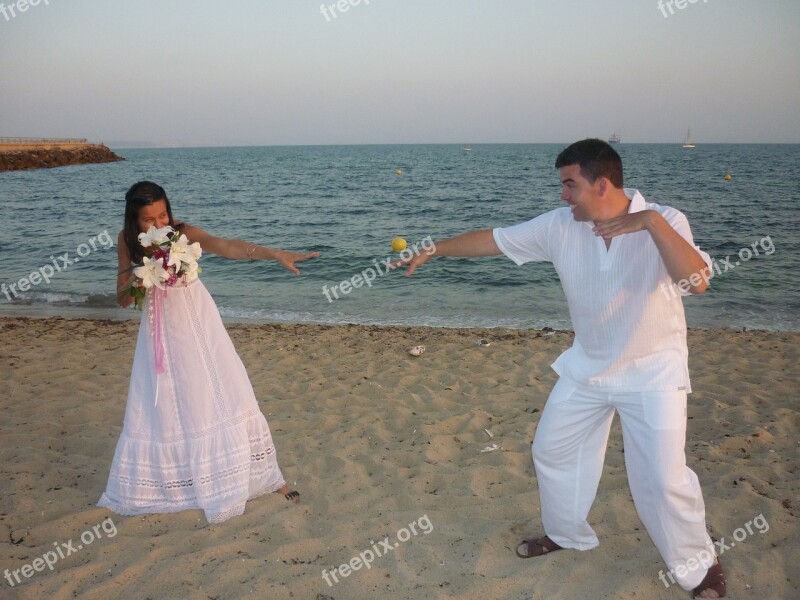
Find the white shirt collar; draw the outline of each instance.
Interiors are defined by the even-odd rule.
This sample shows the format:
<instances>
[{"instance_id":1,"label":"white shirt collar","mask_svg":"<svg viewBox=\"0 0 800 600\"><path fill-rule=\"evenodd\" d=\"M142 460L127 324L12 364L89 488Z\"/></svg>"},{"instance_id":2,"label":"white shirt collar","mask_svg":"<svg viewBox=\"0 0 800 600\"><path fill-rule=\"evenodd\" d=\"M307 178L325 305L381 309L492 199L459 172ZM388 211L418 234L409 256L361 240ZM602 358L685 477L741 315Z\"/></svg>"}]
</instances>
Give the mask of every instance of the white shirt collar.
<instances>
[{"instance_id":1,"label":"white shirt collar","mask_svg":"<svg viewBox=\"0 0 800 600\"><path fill-rule=\"evenodd\" d=\"M633 188L623 188L623 191L630 201L628 214L639 212L645 210L645 200L638 190Z\"/></svg>"}]
</instances>

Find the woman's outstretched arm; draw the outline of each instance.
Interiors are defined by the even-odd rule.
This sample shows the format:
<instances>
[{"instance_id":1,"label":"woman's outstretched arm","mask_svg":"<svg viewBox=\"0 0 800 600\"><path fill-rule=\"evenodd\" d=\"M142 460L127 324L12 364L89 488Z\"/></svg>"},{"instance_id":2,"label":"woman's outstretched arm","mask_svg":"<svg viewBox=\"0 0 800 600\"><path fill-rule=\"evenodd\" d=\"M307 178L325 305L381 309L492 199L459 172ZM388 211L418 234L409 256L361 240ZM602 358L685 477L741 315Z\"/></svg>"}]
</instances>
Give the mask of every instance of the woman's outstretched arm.
<instances>
[{"instance_id":1,"label":"woman's outstretched arm","mask_svg":"<svg viewBox=\"0 0 800 600\"><path fill-rule=\"evenodd\" d=\"M248 260L275 260L297 275L301 274L295 266L295 263L318 256L319 252L302 253L282 250L258 245L241 240L217 237L195 226L184 224L182 231L192 243L198 242L203 250L229 259Z\"/></svg>"}]
</instances>

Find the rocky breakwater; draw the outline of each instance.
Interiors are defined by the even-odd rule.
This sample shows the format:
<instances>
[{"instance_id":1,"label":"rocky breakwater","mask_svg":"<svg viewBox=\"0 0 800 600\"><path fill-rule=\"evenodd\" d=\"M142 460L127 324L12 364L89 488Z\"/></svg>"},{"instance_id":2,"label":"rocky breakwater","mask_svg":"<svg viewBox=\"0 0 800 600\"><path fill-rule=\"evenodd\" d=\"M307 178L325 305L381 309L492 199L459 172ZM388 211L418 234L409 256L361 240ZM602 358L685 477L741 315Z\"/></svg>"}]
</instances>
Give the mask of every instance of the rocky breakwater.
<instances>
[{"instance_id":1,"label":"rocky breakwater","mask_svg":"<svg viewBox=\"0 0 800 600\"><path fill-rule=\"evenodd\" d=\"M100 144L0 144L0 171L20 170L57 167L70 165L103 163L121 161L125 159L115 154L107 146Z\"/></svg>"}]
</instances>

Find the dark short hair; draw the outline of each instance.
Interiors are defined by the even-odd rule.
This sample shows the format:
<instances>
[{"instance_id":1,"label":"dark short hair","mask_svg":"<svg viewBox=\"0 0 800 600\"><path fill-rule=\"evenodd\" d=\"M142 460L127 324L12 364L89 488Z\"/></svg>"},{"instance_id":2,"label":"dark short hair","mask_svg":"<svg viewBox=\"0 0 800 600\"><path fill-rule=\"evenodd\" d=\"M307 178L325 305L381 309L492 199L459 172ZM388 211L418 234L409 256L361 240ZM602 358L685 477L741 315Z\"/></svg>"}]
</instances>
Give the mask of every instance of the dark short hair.
<instances>
[{"instance_id":1,"label":"dark short hair","mask_svg":"<svg viewBox=\"0 0 800 600\"><path fill-rule=\"evenodd\" d=\"M623 188L623 172L622 161L619 155L609 143L599 139L584 139L570 145L559 154L555 163L556 168L577 164L580 168L581 175L593 184L598 177L605 177L617 188Z\"/></svg>"}]
</instances>

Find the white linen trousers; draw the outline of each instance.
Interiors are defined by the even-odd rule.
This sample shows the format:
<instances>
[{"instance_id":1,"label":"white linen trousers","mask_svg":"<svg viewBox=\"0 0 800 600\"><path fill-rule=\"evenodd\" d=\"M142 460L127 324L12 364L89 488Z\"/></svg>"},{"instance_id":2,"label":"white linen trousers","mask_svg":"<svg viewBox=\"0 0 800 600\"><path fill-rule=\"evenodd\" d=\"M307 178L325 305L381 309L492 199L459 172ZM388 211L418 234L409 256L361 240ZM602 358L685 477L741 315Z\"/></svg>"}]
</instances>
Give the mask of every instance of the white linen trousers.
<instances>
[{"instance_id":1,"label":"white linen trousers","mask_svg":"<svg viewBox=\"0 0 800 600\"><path fill-rule=\"evenodd\" d=\"M699 584L714 561L714 546L706 530L704 502L697 476L685 463L685 443L687 394L683 391L651 392L623 392L601 391L576 384L562 376L553 388L538 425L532 447L533 460L539 485L542 523L546 534L556 543L565 548L588 550L599 545L599 541L587 518L600 481L613 413L619 411L623 437L625 461L629 484L637 512L648 533L677 582L684 590L691 590Z\"/></svg>"}]
</instances>

